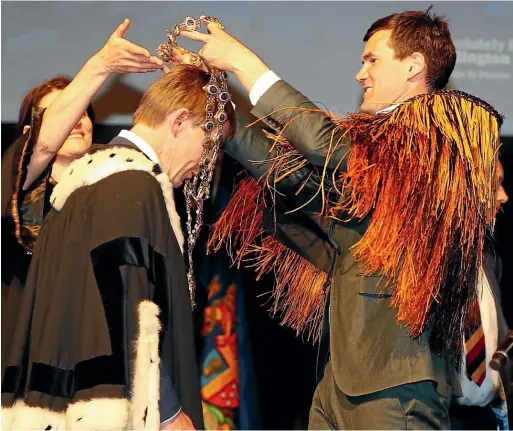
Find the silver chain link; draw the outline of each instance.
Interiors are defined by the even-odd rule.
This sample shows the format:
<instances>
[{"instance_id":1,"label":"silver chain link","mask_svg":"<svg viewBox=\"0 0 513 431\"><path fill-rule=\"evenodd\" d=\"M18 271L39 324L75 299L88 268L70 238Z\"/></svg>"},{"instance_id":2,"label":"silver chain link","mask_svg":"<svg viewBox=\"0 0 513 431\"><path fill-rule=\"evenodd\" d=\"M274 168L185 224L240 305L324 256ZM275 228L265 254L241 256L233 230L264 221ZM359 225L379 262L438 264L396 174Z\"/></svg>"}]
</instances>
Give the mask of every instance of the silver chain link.
<instances>
[{"instance_id":1,"label":"silver chain link","mask_svg":"<svg viewBox=\"0 0 513 431\"><path fill-rule=\"evenodd\" d=\"M200 163L200 173L191 180L185 180L184 193L186 202L187 218L186 224L188 237L188 257L189 269L187 275L192 307L195 308L195 280L193 262L193 251L203 224L203 204L210 196L210 187L223 137L223 127L228 118L224 107L230 100L227 83L228 77L226 72L211 68L209 83L203 87L207 94L207 101L205 109L205 121L202 125L205 135ZM182 30L193 31L200 27L201 23L215 22L224 28L217 18L201 16L199 20L192 17L187 17L184 22L175 26L172 31L167 31L169 42L159 45L157 50L161 59L166 63L170 63L173 49L178 49L191 55L192 63L199 67L202 63L201 56L179 47L176 42L176 38Z\"/></svg>"}]
</instances>

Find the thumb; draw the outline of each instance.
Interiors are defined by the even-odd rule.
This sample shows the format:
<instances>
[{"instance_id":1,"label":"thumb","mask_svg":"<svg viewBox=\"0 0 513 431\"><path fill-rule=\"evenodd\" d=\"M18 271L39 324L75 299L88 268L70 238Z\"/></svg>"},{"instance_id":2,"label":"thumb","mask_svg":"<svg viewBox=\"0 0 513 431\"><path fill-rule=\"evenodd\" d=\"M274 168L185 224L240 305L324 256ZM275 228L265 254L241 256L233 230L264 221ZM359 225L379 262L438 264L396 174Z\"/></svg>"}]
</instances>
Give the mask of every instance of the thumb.
<instances>
[{"instance_id":1,"label":"thumb","mask_svg":"<svg viewBox=\"0 0 513 431\"><path fill-rule=\"evenodd\" d=\"M109 39L116 38L123 38L130 25L130 21L127 17L117 28L112 34Z\"/></svg>"}]
</instances>

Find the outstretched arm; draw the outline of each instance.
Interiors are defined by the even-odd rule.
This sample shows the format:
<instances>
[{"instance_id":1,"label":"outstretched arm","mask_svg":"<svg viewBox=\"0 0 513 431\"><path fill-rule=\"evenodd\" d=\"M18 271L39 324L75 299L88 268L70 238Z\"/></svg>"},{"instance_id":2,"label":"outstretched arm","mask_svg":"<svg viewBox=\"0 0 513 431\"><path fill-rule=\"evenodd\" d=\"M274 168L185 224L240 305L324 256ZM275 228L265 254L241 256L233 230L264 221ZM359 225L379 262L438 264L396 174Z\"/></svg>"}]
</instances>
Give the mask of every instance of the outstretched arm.
<instances>
[{"instance_id":1,"label":"outstretched arm","mask_svg":"<svg viewBox=\"0 0 513 431\"><path fill-rule=\"evenodd\" d=\"M335 168L346 154L350 147L350 143L344 137L342 131L338 130L328 115L322 111L312 102L298 91L282 80L273 80L269 89L263 82L270 73L269 67L254 53L214 23L209 23L208 28L210 34L205 34L198 32L182 32L183 36L206 43L199 52L208 66L233 72L250 95L260 88L261 97L252 97L252 103L256 105L252 112L257 118L265 118L264 122L279 132L282 131L285 138L314 165L324 166L330 147L330 143L336 143L339 150L330 157L329 167ZM344 170L344 165L339 167Z\"/></svg>"},{"instance_id":2,"label":"outstretched arm","mask_svg":"<svg viewBox=\"0 0 513 431\"><path fill-rule=\"evenodd\" d=\"M112 34L103 48L89 59L73 80L44 112L40 130L37 135L26 178L23 188L27 189L38 176L42 173L59 150L85 111L95 95L113 73L140 73L157 71L162 65L162 60L152 55L148 50L125 39L124 36L130 25L130 19L125 19Z\"/></svg>"}]
</instances>

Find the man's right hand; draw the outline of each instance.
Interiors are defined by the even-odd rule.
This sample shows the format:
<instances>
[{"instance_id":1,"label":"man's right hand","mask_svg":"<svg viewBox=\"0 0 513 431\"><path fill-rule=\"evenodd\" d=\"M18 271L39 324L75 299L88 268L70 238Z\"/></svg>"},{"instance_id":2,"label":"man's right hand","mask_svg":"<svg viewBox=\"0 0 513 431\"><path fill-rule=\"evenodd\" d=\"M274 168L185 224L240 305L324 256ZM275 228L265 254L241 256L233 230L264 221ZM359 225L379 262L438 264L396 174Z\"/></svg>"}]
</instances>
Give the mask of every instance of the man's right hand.
<instances>
[{"instance_id":1,"label":"man's right hand","mask_svg":"<svg viewBox=\"0 0 513 431\"><path fill-rule=\"evenodd\" d=\"M193 59L190 53L186 50L182 48L172 48L170 54L170 61L174 66L184 64L193 64ZM210 71L203 62L199 67L203 70L208 73ZM167 66L163 66L162 69L164 73L167 73L171 70Z\"/></svg>"},{"instance_id":2,"label":"man's right hand","mask_svg":"<svg viewBox=\"0 0 513 431\"><path fill-rule=\"evenodd\" d=\"M172 420L167 422L161 426L160 430L196 430L190 418L182 411Z\"/></svg>"},{"instance_id":3,"label":"man's right hand","mask_svg":"<svg viewBox=\"0 0 513 431\"><path fill-rule=\"evenodd\" d=\"M206 65L210 68L215 68L235 73L235 75L248 92L252 89L257 80L269 69L259 57L239 41L226 32L216 23L207 23L207 27L210 34L207 34L196 31L183 31L179 34L196 41L205 42L199 53Z\"/></svg>"},{"instance_id":4,"label":"man's right hand","mask_svg":"<svg viewBox=\"0 0 513 431\"><path fill-rule=\"evenodd\" d=\"M105 45L93 58L96 63L102 72L108 75L115 73L121 74L128 73L137 73L154 72L162 68L163 64L162 60L156 56L152 56L149 50L125 39L124 36L130 25L130 21L127 17L112 34Z\"/></svg>"}]
</instances>

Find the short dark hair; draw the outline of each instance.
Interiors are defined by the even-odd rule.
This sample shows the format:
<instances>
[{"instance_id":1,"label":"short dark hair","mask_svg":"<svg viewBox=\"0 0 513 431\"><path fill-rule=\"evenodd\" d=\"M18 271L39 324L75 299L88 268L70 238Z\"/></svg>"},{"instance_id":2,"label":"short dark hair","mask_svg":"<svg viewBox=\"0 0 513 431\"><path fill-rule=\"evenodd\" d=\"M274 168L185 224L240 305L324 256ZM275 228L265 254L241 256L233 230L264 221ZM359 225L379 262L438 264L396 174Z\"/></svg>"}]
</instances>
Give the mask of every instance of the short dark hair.
<instances>
[{"instance_id":1,"label":"short dark hair","mask_svg":"<svg viewBox=\"0 0 513 431\"><path fill-rule=\"evenodd\" d=\"M19 135L23 134L24 125L31 125L32 109L37 106L43 97L55 90L62 90L68 86L71 82L71 79L65 76L56 76L45 81L41 84L31 89L25 96L20 107L18 122L18 131ZM92 105L88 105L87 112L89 117L93 125L95 124L95 114Z\"/></svg>"},{"instance_id":2,"label":"short dark hair","mask_svg":"<svg viewBox=\"0 0 513 431\"><path fill-rule=\"evenodd\" d=\"M430 8L426 11L408 11L393 14L375 21L367 31L363 40L365 43L379 30L392 30L390 41L391 46L395 53L395 57L401 60L417 52L423 54L427 67L426 82L429 88L436 90L444 88L447 84L456 62L456 50L451 37L448 25L445 19L429 13Z\"/></svg>"}]
</instances>

